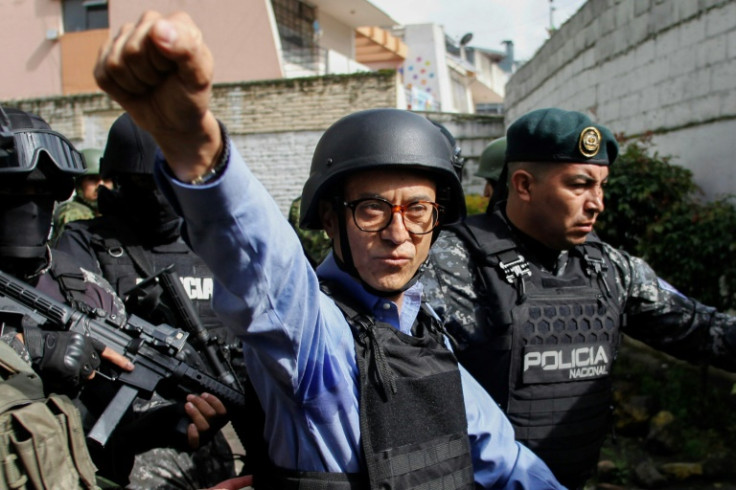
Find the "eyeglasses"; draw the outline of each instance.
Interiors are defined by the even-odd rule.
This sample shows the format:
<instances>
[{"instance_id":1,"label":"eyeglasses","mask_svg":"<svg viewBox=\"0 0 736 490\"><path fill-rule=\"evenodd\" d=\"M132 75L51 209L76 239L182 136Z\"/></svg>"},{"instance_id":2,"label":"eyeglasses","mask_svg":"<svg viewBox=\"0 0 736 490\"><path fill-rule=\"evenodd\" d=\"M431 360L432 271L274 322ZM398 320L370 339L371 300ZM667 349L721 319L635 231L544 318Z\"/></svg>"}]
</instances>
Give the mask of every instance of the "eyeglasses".
<instances>
[{"instance_id":1,"label":"eyeglasses","mask_svg":"<svg viewBox=\"0 0 736 490\"><path fill-rule=\"evenodd\" d=\"M0 106L0 169L11 172L27 172L33 170L37 165L42 152L45 152L56 167L63 172L73 174L83 174L85 170L85 165L83 156L68 139L55 131L42 129L11 129L10 119Z\"/></svg>"},{"instance_id":2,"label":"eyeglasses","mask_svg":"<svg viewBox=\"0 0 736 490\"><path fill-rule=\"evenodd\" d=\"M358 229L365 232L378 232L384 230L391 224L394 214L398 212L402 215L404 225L409 233L416 235L421 235L429 233L437 227L443 207L437 203L428 201L416 201L403 205L395 205L387 200L380 198L365 198L349 202L342 202L343 206L351 209L354 221Z\"/></svg>"}]
</instances>

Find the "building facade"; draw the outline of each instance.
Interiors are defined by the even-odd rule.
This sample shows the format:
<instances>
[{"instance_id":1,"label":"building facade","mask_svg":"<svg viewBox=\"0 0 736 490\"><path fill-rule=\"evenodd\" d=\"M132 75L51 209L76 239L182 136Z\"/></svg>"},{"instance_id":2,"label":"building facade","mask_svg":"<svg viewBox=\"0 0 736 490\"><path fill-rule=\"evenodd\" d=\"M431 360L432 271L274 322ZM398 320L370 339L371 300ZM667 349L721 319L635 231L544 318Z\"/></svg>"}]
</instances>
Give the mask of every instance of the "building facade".
<instances>
[{"instance_id":1,"label":"building facade","mask_svg":"<svg viewBox=\"0 0 736 490\"><path fill-rule=\"evenodd\" d=\"M98 91L92 72L99 49L112 33L116 33L123 24L136 21L145 10L154 10L166 13L185 11L197 22L217 62L215 83L224 83L367 71L373 68L360 62L360 56L372 49L370 63L383 63L382 68L397 68L405 54L405 47L382 41L381 36L363 37L355 31L362 26L393 26L397 23L367 0L313 0L308 3L297 0L18 0L0 4L0 39L5 46L12 46L4 55L5 74L0 84L0 100L80 94Z\"/></svg>"}]
</instances>

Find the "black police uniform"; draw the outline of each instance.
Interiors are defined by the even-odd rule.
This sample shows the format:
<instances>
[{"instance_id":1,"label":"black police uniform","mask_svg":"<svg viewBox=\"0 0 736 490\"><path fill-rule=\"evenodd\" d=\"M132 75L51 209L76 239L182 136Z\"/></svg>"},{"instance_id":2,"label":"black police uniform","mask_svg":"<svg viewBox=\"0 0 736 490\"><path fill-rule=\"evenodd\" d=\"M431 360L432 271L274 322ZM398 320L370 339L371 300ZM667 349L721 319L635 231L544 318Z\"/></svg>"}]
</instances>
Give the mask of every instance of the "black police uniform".
<instances>
[{"instance_id":1,"label":"black police uniform","mask_svg":"<svg viewBox=\"0 0 736 490\"><path fill-rule=\"evenodd\" d=\"M98 190L98 206L102 216L94 219L69 223L58 238L54 247L72 255L89 269L105 277L124 301L128 312L141 317L154 324L167 323L181 328L170 313L174 306L165 302L160 288L154 283L150 289L132 291L141 281L172 265L179 276L200 320L212 335L224 339L227 334L211 308L212 276L208 268L184 243L179 234L180 219L157 190L152 174L157 148L154 139L135 125L129 115L123 114L112 124L100 164L100 175L113 180L116 186L114 191L101 186ZM139 456L130 478L130 487L150 488L174 482L184 488L208 487L232 476L234 464L230 448L222 432L218 432L212 441L202 444L198 450L177 450L166 447L168 441L161 441L161 445ZM140 414L170 403L157 395L152 401L136 400L134 410ZM193 349L187 345L186 359L189 364L208 369ZM238 344L233 341L233 358L239 358Z\"/></svg>"},{"instance_id":2,"label":"black police uniform","mask_svg":"<svg viewBox=\"0 0 736 490\"><path fill-rule=\"evenodd\" d=\"M204 326L220 338L225 338L225 329L215 316L210 305L212 290L212 277L209 270L178 236L169 242L153 245L140 238L127 224L114 216L105 216L94 219L69 223L57 242L56 248L65 251L78 258L84 258L88 266L107 279L121 297L149 275L173 264L183 281L191 287L186 288ZM141 489L161 480L181 480L181 484L194 488L219 482L231 476L234 469L229 446L222 433L218 433L212 442L195 451L191 451L191 460L183 453L174 456L162 453L168 450L152 449L149 454L139 456L139 461L130 477L132 486L140 485ZM156 324L173 322L154 304L149 305L144 302L127 310ZM135 403L135 410L144 412L166 403L157 396L154 403L139 401ZM190 357L188 362L204 367L199 359Z\"/></svg>"},{"instance_id":3,"label":"black police uniform","mask_svg":"<svg viewBox=\"0 0 736 490\"><path fill-rule=\"evenodd\" d=\"M132 229L128 223L115 216L105 216L93 219L69 223L54 248L67 252L78 258L91 270L98 272L112 284L118 294L124 299L140 282L167 267L173 265L204 326L220 339L224 340L229 335L213 311L211 305L213 282L212 273L199 257L191 251L178 234L171 236L165 240L152 242ZM171 319L155 314L155 305L151 305L150 311L140 311L135 313L155 323L160 323Z\"/></svg>"}]
</instances>

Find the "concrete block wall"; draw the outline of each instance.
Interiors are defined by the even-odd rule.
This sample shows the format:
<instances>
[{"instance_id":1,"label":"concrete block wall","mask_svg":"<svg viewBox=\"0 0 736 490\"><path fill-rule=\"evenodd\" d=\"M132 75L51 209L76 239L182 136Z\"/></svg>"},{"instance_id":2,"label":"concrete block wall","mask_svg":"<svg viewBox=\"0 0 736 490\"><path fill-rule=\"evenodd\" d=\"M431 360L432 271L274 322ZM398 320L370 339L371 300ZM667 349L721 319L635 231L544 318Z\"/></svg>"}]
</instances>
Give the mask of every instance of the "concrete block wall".
<instances>
[{"instance_id":1,"label":"concrete block wall","mask_svg":"<svg viewBox=\"0 0 736 490\"><path fill-rule=\"evenodd\" d=\"M505 133L503 115L487 115L448 113L421 113L430 119L442 124L452 133L461 149L464 160L462 175L462 182L465 193L482 194L485 184L485 180L474 175L477 171L481 154L486 145L496 138L502 137Z\"/></svg>"},{"instance_id":2,"label":"concrete block wall","mask_svg":"<svg viewBox=\"0 0 736 490\"><path fill-rule=\"evenodd\" d=\"M513 75L506 88L506 125L532 109L554 106L585 112L617 133L633 137L653 132L656 149L662 154L675 156L674 162L693 170L696 180L709 198L736 192L736 169L730 161L736 149L736 128L736 0L590 0L555 33L532 58Z\"/></svg>"},{"instance_id":3,"label":"concrete block wall","mask_svg":"<svg viewBox=\"0 0 736 490\"><path fill-rule=\"evenodd\" d=\"M399 107L400 86L395 72L387 71L338 76L262 81L214 86L212 104L213 112L227 126L230 136L254 173L270 192L283 212L287 214L291 201L299 195L308 176L313 151L324 130L342 116L365 108ZM62 97L0 101L2 105L12 106L41 115L53 128L66 136L79 148L104 148L109 128L122 111L119 106L102 93ZM456 137L468 161L464 173L468 192L482 192L483 180L471 177L477 168L477 159L486 143L504 133L502 117L435 113L424 113L428 117L444 124Z\"/></svg>"},{"instance_id":4,"label":"concrete block wall","mask_svg":"<svg viewBox=\"0 0 736 490\"><path fill-rule=\"evenodd\" d=\"M312 152L323 131L337 119L352 112L365 109L398 106L399 81L394 71L383 71L349 75L278 80L216 85L213 90L212 111L227 127L232 139L255 173L274 197L285 215L292 200L301 193L302 186L308 175ZM80 149L89 147L104 148L109 128L123 110L103 93L72 96L2 101L3 105L13 106L41 115L53 128L66 136Z\"/></svg>"}]
</instances>

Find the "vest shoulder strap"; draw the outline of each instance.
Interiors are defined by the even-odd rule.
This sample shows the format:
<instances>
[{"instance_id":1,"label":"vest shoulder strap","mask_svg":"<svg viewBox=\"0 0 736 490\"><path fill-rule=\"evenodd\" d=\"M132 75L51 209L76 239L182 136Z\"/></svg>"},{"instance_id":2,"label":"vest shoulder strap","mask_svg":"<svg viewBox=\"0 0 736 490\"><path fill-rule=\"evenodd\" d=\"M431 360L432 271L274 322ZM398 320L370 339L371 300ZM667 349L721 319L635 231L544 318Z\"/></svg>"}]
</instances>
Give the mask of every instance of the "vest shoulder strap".
<instances>
[{"instance_id":1,"label":"vest shoulder strap","mask_svg":"<svg viewBox=\"0 0 736 490\"><path fill-rule=\"evenodd\" d=\"M509 233L505 231L507 226L497 215L474 215L468 217L462 223L451 225L447 228L454 232L461 238L468 248L476 263L486 265L495 266L498 262L496 257L500 254L514 250L518 248Z\"/></svg>"},{"instance_id":2,"label":"vest shoulder strap","mask_svg":"<svg viewBox=\"0 0 736 490\"><path fill-rule=\"evenodd\" d=\"M489 272L486 268L499 268L507 282L515 287L519 293L519 300L523 301L526 294L525 278L531 277L532 273L524 256L519 253L518 246L511 236L506 223L496 214L482 214L468 217L464 222L450 227L463 241L466 245L474 262L482 270L480 275L486 286L490 287L490 278L485 275Z\"/></svg>"},{"instance_id":3,"label":"vest shoulder strap","mask_svg":"<svg viewBox=\"0 0 736 490\"><path fill-rule=\"evenodd\" d=\"M86 298L87 284L83 273L80 267L72 256L62 251L52 250L52 264L49 272L59 286L62 293L69 303L76 308L85 311L88 309Z\"/></svg>"}]
</instances>

